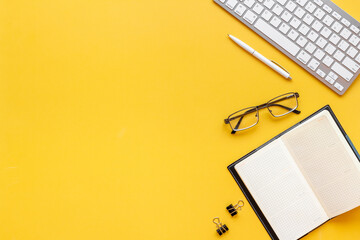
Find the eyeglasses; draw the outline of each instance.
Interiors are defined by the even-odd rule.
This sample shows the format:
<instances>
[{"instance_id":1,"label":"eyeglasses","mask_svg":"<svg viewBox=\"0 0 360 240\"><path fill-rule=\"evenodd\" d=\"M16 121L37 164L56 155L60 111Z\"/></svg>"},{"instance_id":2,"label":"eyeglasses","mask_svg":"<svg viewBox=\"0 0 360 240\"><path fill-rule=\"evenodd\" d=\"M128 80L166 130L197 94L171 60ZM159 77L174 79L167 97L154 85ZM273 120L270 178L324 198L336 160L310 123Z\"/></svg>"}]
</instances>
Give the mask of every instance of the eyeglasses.
<instances>
[{"instance_id":1,"label":"eyeglasses","mask_svg":"<svg viewBox=\"0 0 360 240\"><path fill-rule=\"evenodd\" d=\"M250 128L256 125L259 121L259 116L258 111L261 109L267 108L273 117L280 117L288 114L292 112L296 114L302 113L298 110L296 110L298 106L298 100L299 94L296 92L291 92L279 96L272 99L266 103L261 105L256 106L243 109L231 114L228 118L224 120L226 124L230 124L232 130L231 134L235 134L236 132L245 130Z\"/></svg>"}]
</instances>

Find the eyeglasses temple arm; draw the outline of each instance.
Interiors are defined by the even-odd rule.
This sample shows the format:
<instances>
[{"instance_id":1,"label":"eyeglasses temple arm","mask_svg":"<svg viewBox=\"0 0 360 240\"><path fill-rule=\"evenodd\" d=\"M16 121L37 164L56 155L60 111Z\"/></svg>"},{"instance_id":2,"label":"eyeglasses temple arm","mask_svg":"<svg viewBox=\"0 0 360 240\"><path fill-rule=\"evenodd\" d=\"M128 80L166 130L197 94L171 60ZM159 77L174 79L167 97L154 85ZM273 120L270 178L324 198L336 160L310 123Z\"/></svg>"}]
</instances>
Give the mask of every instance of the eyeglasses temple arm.
<instances>
[{"instance_id":1,"label":"eyeglasses temple arm","mask_svg":"<svg viewBox=\"0 0 360 240\"><path fill-rule=\"evenodd\" d=\"M269 106L276 106L284 108L290 111L293 109L279 104L273 104L273 103ZM296 114L300 114L301 112L301 111L294 109L296 110L291 111Z\"/></svg>"}]
</instances>

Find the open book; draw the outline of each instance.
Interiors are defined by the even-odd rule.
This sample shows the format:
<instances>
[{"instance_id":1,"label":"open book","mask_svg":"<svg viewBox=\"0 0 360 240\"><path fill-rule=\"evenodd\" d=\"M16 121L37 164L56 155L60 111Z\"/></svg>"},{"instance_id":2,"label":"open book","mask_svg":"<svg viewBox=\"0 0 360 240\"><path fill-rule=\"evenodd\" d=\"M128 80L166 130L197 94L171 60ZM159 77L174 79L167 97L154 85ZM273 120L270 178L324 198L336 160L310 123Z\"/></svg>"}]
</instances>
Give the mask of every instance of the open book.
<instances>
[{"instance_id":1,"label":"open book","mask_svg":"<svg viewBox=\"0 0 360 240\"><path fill-rule=\"evenodd\" d=\"M359 156L352 144L328 105L296 125L245 156L228 167L272 239L290 240L300 238L330 219L354 208L360 206L360 167Z\"/></svg>"}]
</instances>

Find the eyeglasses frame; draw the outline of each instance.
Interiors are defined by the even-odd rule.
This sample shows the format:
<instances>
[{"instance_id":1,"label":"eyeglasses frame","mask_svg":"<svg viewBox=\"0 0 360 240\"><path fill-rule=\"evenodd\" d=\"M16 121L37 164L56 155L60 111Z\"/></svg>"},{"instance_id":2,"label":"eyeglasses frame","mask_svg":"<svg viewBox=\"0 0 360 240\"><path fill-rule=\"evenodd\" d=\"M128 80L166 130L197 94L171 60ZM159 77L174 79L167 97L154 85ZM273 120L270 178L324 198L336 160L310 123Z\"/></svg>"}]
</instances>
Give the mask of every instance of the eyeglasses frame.
<instances>
[{"instance_id":1,"label":"eyeglasses frame","mask_svg":"<svg viewBox=\"0 0 360 240\"><path fill-rule=\"evenodd\" d=\"M259 105L242 109L233 113L226 119L224 119L225 124L229 124L232 129L231 135L239 131L243 131L253 127L258 124L259 120L259 110L266 108L267 108L270 113L273 117L281 117L286 115L292 112L296 114L300 114L302 112L298 110L296 110L298 106L298 102L297 98L299 97L299 93L295 92L290 92L283 94L271 99L266 103ZM256 115L257 119L256 123L248 127L240 129L236 129L240 124L244 116L255 111L256 111ZM291 97L295 97L296 102L296 106L292 109L288 107L278 104L274 105L274 103L290 98ZM289 112L279 115L274 115L270 109L271 106L278 106L289 110ZM233 120L238 118L240 118L234 130L233 126L229 122ZM242 111L247 110L248 108L249 110L245 112L245 113L232 118L230 117ZM286 95L290 95L289 96L282 98L279 99L275 101L274 100L278 98Z\"/></svg>"}]
</instances>

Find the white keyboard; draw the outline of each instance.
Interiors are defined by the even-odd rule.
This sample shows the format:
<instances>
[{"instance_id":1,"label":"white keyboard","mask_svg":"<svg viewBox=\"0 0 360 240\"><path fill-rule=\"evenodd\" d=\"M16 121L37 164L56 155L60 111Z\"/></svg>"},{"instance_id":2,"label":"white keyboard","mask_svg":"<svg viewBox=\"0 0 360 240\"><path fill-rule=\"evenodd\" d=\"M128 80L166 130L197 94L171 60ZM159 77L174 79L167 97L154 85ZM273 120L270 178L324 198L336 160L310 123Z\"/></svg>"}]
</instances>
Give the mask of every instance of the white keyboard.
<instances>
[{"instance_id":1,"label":"white keyboard","mask_svg":"<svg viewBox=\"0 0 360 240\"><path fill-rule=\"evenodd\" d=\"M360 73L360 23L332 2L329 0L213 0L218 4L285 54L294 61L330 88L341 96L345 92ZM354 4L359 4L358 2L354 0Z\"/></svg>"}]
</instances>

